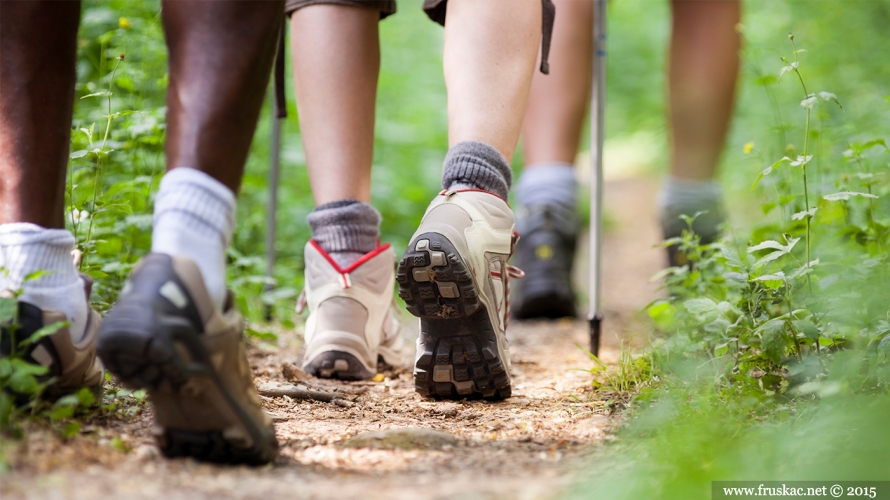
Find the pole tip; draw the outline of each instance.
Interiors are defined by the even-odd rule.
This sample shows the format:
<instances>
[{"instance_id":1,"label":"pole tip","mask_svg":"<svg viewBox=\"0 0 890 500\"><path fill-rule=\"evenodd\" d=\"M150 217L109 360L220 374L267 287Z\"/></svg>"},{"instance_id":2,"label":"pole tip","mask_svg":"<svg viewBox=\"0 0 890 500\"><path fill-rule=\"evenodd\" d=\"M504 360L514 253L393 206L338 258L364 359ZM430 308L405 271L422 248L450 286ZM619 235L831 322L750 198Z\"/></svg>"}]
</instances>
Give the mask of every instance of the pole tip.
<instances>
[{"instance_id":1,"label":"pole tip","mask_svg":"<svg viewBox=\"0 0 890 500\"><path fill-rule=\"evenodd\" d=\"M599 356L602 316L600 315L596 315L589 320L590 331L589 329L590 337L590 351L594 356Z\"/></svg>"}]
</instances>

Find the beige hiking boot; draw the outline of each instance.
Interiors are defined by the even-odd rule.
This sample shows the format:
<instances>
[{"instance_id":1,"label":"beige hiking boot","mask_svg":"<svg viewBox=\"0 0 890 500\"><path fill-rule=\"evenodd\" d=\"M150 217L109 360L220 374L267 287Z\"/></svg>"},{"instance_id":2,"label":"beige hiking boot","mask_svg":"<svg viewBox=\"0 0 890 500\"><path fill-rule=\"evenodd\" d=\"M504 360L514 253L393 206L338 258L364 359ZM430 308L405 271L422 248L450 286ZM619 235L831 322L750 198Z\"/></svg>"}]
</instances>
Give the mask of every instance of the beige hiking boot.
<instances>
[{"instance_id":1,"label":"beige hiking boot","mask_svg":"<svg viewBox=\"0 0 890 500\"><path fill-rule=\"evenodd\" d=\"M406 344L400 333L400 324L393 315L394 253L388 243L362 257L346 269L341 268L315 241L310 240L305 247L305 287L298 309L299 313L306 304L310 312L305 328L306 350L303 363L303 370L318 377L357 380L372 378L377 372L378 359L392 367L403 367L410 357Z\"/></svg>"},{"instance_id":2,"label":"beige hiking boot","mask_svg":"<svg viewBox=\"0 0 890 500\"><path fill-rule=\"evenodd\" d=\"M478 190L442 191L431 203L398 266L397 275L401 295L412 314L422 319L414 372L416 391L422 395L449 398L482 397L492 399L508 398L511 393L510 356L506 336L508 309L508 275L521 278L521 271L506 264L516 242L513 213L505 201L492 193Z\"/></svg>"},{"instance_id":3,"label":"beige hiking boot","mask_svg":"<svg viewBox=\"0 0 890 500\"><path fill-rule=\"evenodd\" d=\"M0 326L0 354L5 358L12 353L12 339L15 338L16 348L16 356L25 361L47 367L48 373L41 378L56 380L41 393L44 399L52 400L88 387L98 398L104 383L104 368L96 353L98 333L101 317L97 312L89 307L85 332L79 341L72 340L68 326L57 327L52 333L33 342L27 340L41 329L68 320L63 312L50 309L43 309L29 303L19 302L17 315L15 319ZM93 281L83 274L84 289L88 305ZM27 402L28 396L23 394L16 394L16 402L20 404ZM6 300L12 296L5 296Z\"/></svg>"},{"instance_id":4,"label":"beige hiking boot","mask_svg":"<svg viewBox=\"0 0 890 500\"><path fill-rule=\"evenodd\" d=\"M153 432L162 451L167 457L188 456L215 462L258 464L268 463L276 457L278 445L271 419L261 407L247 359L244 338L244 322L230 295L222 313L218 312L211 301L198 268L190 259L154 253L142 259L126 284L117 303L106 317L99 334L99 353L106 366L129 387L146 388L154 411Z\"/></svg>"}]
</instances>

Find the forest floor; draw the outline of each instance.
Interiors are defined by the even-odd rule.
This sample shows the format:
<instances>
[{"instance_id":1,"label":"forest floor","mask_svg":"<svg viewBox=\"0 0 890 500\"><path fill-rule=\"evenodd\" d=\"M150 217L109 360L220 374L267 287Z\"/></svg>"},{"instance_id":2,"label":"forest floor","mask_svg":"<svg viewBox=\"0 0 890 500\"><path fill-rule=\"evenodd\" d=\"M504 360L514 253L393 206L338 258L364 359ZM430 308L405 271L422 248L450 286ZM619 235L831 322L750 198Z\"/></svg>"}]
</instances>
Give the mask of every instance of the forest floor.
<instances>
[{"instance_id":1,"label":"forest floor","mask_svg":"<svg viewBox=\"0 0 890 500\"><path fill-rule=\"evenodd\" d=\"M414 391L410 370L387 374L381 382L350 383L312 379L301 381L307 386L351 394L355 404L348 408L322 402L262 397L275 423L282 454L274 464L259 468L214 466L187 459L169 460L160 457L150 435L151 405L133 402L107 416L84 418L80 434L64 442L45 424L26 423L26 437L21 441L4 440L3 448L11 470L0 476L0 495L5 500L16 498L118 498L215 499L238 498L386 499L495 498L524 499L551 498L570 487L587 462L620 424L620 402L605 393L593 394L589 369L594 365L585 352L588 342L587 321L569 319L552 322L512 322L509 328L514 375L512 397L502 402L463 401L446 403L419 397ZM651 180L625 179L606 182L606 206L612 222L605 238L603 253L603 299L605 314L601 359L612 365L618 361L622 346L645 343L649 328L640 310L659 293L649 278L664 265L663 251L652 246L660 240L653 206L657 185ZM284 331L275 346L262 343L250 349L251 362L259 386L292 381L301 356L301 336ZM587 241L581 240L577 281L586 284ZM407 313L403 315L406 336L417 336L417 325Z\"/></svg>"}]
</instances>

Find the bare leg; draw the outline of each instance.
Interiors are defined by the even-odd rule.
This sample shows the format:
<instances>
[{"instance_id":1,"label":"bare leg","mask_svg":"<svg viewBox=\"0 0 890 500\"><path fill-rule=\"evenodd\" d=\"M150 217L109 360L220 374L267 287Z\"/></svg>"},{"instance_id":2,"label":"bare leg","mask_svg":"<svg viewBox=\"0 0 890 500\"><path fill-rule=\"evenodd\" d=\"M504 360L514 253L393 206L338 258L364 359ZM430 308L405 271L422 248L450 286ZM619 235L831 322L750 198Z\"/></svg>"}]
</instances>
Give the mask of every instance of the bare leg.
<instances>
[{"instance_id":1,"label":"bare leg","mask_svg":"<svg viewBox=\"0 0 890 500\"><path fill-rule=\"evenodd\" d=\"M735 29L740 20L740 2L736 0L695 1L685 0L672 0L673 22L669 69L669 119L672 137L671 175L678 178L698 180L712 179L722 149L732 113L739 63L740 36Z\"/></svg>"},{"instance_id":2,"label":"bare leg","mask_svg":"<svg viewBox=\"0 0 890 500\"><path fill-rule=\"evenodd\" d=\"M535 58L541 39L541 0L513 0L507 7L505 2L482 2L471 0L449 0L447 7L444 50L444 72L448 94L449 146L466 141L477 141L492 145L510 162L517 143L529 93Z\"/></svg>"},{"instance_id":3,"label":"bare leg","mask_svg":"<svg viewBox=\"0 0 890 500\"><path fill-rule=\"evenodd\" d=\"M168 168L189 167L205 172L237 192L269 77L283 10L283 1L250 2L246 1L175 1L165 0L162 11L169 54L170 80L168 91L168 129L166 149Z\"/></svg>"},{"instance_id":4,"label":"bare leg","mask_svg":"<svg viewBox=\"0 0 890 500\"><path fill-rule=\"evenodd\" d=\"M526 165L562 163L573 164L578 150L590 92L592 64L592 38L593 2L589 0L554 0L557 11L550 55L551 67L549 76L537 72L533 78L528 106L522 128L523 135L524 157Z\"/></svg>"},{"instance_id":5,"label":"bare leg","mask_svg":"<svg viewBox=\"0 0 890 500\"><path fill-rule=\"evenodd\" d=\"M75 84L76 37L80 12L80 1L32 2L3 2L0 20L0 58L3 62L3 69L0 73L0 153L0 223L27 222L47 228L64 228L64 192Z\"/></svg>"},{"instance_id":6,"label":"bare leg","mask_svg":"<svg viewBox=\"0 0 890 500\"><path fill-rule=\"evenodd\" d=\"M368 8L323 4L304 7L293 13L291 20L292 60L301 131L316 206L346 198L369 203L373 148L375 104L380 58L378 35L379 11Z\"/></svg>"}]
</instances>

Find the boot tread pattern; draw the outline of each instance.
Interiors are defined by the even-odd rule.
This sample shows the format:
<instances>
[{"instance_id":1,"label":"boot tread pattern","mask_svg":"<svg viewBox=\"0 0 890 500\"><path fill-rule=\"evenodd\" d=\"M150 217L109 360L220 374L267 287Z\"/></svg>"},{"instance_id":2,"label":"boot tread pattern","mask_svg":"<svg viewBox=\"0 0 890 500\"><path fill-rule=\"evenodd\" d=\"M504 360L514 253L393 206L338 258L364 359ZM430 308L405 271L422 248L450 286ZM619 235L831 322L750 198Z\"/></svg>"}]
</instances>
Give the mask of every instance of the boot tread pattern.
<instances>
[{"instance_id":1,"label":"boot tread pattern","mask_svg":"<svg viewBox=\"0 0 890 500\"><path fill-rule=\"evenodd\" d=\"M502 360L498 358L497 333L492 326L486 308L480 300L469 270L449 240L439 233L424 233L413 241L399 263L396 278L400 289L399 294L405 301L409 312L421 318L421 330L414 376L416 392L424 396L451 399L475 398L498 399L508 398L511 394L510 380Z\"/></svg>"}]
</instances>

